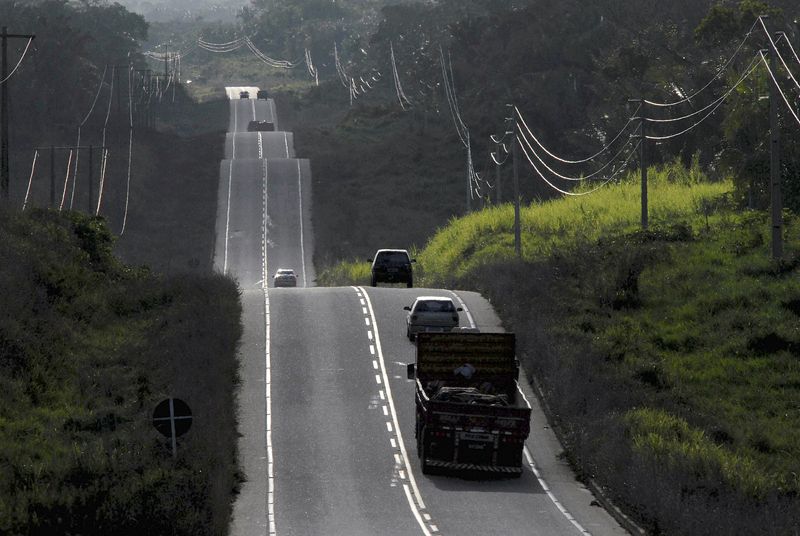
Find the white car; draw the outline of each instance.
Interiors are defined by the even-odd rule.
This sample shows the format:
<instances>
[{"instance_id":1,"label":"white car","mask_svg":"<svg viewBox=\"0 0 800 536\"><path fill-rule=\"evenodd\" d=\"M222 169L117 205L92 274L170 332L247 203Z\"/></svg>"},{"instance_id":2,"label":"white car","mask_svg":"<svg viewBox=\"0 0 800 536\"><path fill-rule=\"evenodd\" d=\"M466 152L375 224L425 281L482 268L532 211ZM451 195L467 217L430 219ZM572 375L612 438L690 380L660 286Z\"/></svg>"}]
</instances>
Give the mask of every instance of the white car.
<instances>
[{"instance_id":1,"label":"white car","mask_svg":"<svg viewBox=\"0 0 800 536\"><path fill-rule=\"evenodd\" d=\"M419 296L411 306L407 306L403 309L408 311L406 319L407 327L407 336L413 342L416 338L416 334L422 331L429 331L448 332L459 325L459 313L462 309L455 306L451 298L438 296Z\"/></svg>"},{"instance_id":2,"label":"white car","mask_svg":"<svg viewBox=\"0 0 800 536\"><path fill-rule=\"evenodd\" d=\"M297 283L297 279L296 275L292 269L278 269L275 274L273 280L273 287L296 287Z\"/></svg>"}]
</instances>

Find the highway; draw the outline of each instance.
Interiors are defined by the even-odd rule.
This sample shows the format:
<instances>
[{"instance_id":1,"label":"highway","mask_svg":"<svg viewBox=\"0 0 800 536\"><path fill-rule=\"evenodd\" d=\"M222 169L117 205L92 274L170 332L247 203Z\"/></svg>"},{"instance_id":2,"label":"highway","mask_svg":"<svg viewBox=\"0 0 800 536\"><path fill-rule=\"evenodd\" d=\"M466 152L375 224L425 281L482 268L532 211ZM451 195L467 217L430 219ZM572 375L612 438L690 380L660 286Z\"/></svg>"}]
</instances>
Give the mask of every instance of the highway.
<instances>
[{"instance_id":1,"label":"highway","mask_svg":"<svg viewBox=\"0 0 800 536\"><path fill-rule=\"evenodd\" d=\"M244 332L240 351L242 384L239 398L240 460L247 479L235 503L231 531L234 536L269 535L581 535L617 535L626 533L604 510L592 505L593 497L574 477L559 455L561 450L531 392L526 393L534 409L531 436L526 444L529 463L520 479L474 480L421 474L415 448L413 383L405 379L405 364L414 361L414 347L405 336L403 307L424 293L451 296L465 308L460 325L478 327L483 331L500 331L503 327L488 302L476 293L449 290L351 287L314 289L311 171L308 161L295 158L292 135L280 130L273 100L239 99L239 92L246 89L254 97L258 88L229 87L231 118L225 157L221 164L216 231L215 268L236 278L242 291ZM276 268L293 268L299 277L297 289L269 288ZM276 132L246 132L252 119L276 122Z\"/></svg>"}]
</instances>

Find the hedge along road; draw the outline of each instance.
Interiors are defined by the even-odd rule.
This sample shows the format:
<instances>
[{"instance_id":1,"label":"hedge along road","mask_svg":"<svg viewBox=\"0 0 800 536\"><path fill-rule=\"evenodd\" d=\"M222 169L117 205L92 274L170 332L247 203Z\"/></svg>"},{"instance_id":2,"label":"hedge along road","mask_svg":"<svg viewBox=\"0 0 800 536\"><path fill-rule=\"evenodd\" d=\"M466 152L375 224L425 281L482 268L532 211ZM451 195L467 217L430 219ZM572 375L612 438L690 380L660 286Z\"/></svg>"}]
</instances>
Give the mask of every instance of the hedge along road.
<instances>
[{"instance_id":1,"label":"hedge along road","mask_svg":"<svg viewBox=\"0 0 800 536\"><path fill-rule=\"evenodd\" d=\"M231 533L235 536L266 535L400 535L419 534L486 535L625 534L604 510L590 505L592 498L557 457L559 449L536 406L529 446L539 477L529 464L521 478L480 481L421 474L414 446L414 385L405 379L404 364L414 360L414 348L405 337L403 307L422 294L455 295L449 291L414 289L313 288L313 237L310 214L311 179L308 161L294 158L291 132L246 132L249 120L277 121L272 100L238 99L242 89L255 96L257 88L230 87L231 118L225 158L221 164L215 254L215 268L236 277L242 291L244 332L240 351L242 383L239 395L240 461L246 480L235 502ZM455 293L472 313L462 316L462 325L501 329L491 307L477 293ZM293 268L298 276L298 289L271 289L271 277L278 268Z\"/></svg>"}]
</instances>

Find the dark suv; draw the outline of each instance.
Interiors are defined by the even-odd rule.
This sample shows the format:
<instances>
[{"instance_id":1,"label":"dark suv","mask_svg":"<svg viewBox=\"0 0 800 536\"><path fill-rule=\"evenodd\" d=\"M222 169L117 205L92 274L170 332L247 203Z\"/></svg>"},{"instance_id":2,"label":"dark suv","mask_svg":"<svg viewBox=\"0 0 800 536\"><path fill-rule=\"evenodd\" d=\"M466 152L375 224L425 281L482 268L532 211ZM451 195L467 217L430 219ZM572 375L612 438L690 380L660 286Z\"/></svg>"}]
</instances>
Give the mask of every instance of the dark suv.
<instances>
[{"instance_id":1,"label":"dark suv","mask_svg":"<svg viewBox=\"0 0 800 536\"><path fill-rule=\"evenodd\" d=\"M378 282L395 283L400 283L405 282L408 288L413 287L413 276L411 263L416 262L415 259L410 259L408 252L406 250L394 249L380 249L372 260L371 273L371 285L376 287Z\"/></svg>"}]
</instances>

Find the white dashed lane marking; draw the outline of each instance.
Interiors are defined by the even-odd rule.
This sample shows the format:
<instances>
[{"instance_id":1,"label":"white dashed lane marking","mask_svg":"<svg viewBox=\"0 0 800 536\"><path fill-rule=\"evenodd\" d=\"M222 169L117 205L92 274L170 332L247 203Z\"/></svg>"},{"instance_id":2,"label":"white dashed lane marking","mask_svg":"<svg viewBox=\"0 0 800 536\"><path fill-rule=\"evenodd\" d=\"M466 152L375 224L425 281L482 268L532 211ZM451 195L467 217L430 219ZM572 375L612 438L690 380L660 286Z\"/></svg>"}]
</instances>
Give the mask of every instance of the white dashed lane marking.
<instances>
[{"instance_id":1,"label":"white dashed lane marking","mask_svg":"<svg viewBox=\"0 0 800 536\"><path fill-rule=\"evenodd\" d=\"M399 427L380 341L380 336L372 304L366 291L360 287L353 287L361 305L366 327L373 327L367 330L368 340L373 343L369 345L370 357L375 357L372 361L373 369L379 371L375 376L376 383L381 387L378 391L381 400L386 401L381 407L392 450L398 478L401 483L410 508L423 534L429 536L438 532L438 528L431 521L431 517L423 501L410 467L407 454Z\"/></svg>"}]
</instances>

